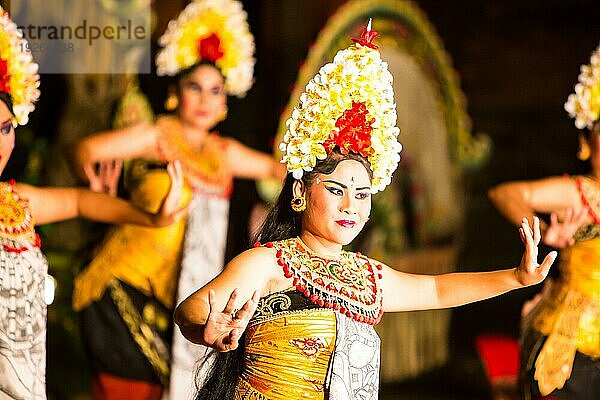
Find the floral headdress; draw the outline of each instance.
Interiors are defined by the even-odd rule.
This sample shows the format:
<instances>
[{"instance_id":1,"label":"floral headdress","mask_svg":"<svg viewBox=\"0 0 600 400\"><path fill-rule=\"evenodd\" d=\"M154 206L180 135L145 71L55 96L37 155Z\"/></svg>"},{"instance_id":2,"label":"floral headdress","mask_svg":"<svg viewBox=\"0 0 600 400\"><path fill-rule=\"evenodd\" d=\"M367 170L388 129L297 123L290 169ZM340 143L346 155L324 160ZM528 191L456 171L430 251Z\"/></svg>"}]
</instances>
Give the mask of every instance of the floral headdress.
<instances>
[{"instance_id":1,"label":"floral headdress","mask_svg":"<svg viewBox=\"0 0 600 400\"><path fill-rule=\"evenodd\" d=\"M348 48L337 53L332 63L324 65L306 87L305 91L300 97L300 104L294 108L291 118L286 123L287 129L279 149L284 153L282 160L296 179L300 179L305 171L311 171L318 161L324 159L336 146L343 153L353 152L362 155L370 162L373 175L371 191L375 193L382 190L391 182L391 178L400 160L401 144L396 140L400 130L396 125L396 110L392 84L393 78L372 41L378 34L370 28L370 24L363 31L360 39L352 39L355 43Z\"/></svg>"},{"instance_id":2,"label":"floral headdress","mask_svg":"<svg viewBox=\"0 0 600 400\"><path fill-rule=\"evenodd\" d=\"M253 56L255 47L253 37L249 30L247 15L239 1L233 0L194 0L183 10L176 20L171 20L166 31L159 40L159 44L164 47L158 54L156 60L158 75L166 75L173 76L201 61L208 61L214 63L221 71L225 79L225 88L228 94L243 97L253 84L253 71L255 60Z\"/></svg>"},{"instance_id":3,"label":"floral headdress","mask_svg":"<svg viewBox=\"0 0 600 400\"><path fill-rule=\"evenodd\" d=\"M34 62L31 54L28 50L29 46L27 42L23 37L22 33L11 19L6 11L0 7L0 92L4 92L10 95L13 105L13 110L17 123L24 126L28 121L28 114L33 111L35 107L34 103L38 100L40 94L39 87L39 82L38 65Z\"/></svg>"},{"instance_id":4,"label":"floral headdress","mask_svg":"<svg viewBox=\"0 0 600 400\"><path fill-rule=\"evenodd\" d=\"M590 65L582 65L581 69L575 89L575 93L569 95L568 99L564 107L571 117L575 118L575 124L578 129L582 129L586 128L591 129L600 116L600 44L591 55Z\"/></svg>"}]
</instances>

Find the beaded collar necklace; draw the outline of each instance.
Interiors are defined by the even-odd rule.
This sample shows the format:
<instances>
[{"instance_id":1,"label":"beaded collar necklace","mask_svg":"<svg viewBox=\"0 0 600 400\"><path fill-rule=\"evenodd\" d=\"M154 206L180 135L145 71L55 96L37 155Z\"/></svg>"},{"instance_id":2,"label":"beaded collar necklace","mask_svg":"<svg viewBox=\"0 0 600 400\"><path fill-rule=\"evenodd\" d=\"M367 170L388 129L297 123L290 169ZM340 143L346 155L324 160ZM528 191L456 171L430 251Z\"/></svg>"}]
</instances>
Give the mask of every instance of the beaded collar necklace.
<instances>
[{"instance_id":1,"label":"beaded collar necklace","mask_svg":"<svg viewBox=\"0 0 600 400\"><path fill-rule=\"evenodd\" d=\"M227 142L216 133L210 133L200 151L191 148L183 135L181 125L177 118L169 115L159 117L156 123L160 133L159 142L159 151L165 160L181 160L186 179L193 188L207 194L219 195L228 198L232 191L233 179L223 155Z\"/></svg>"},{"instance_id":2,"label":"beaded collar necklace","mask_svg":"<svg viewBox=\"0 0 600 400\"><path fill-rule=\"evenodd\" d=\"M277 263L282 267L285 278L293 278L293 285L300 292L314 303L322 307L330 308L358 321L373 325L378 323L383 313L382 308L382 291L380 283L382 266L362 254L343 251L335 258L327 258L316 254L305 245L299 237L285 240L265 243L265 247L276 249Z\"/></svg>"},{"instance_id":3,"label":"beaded collar necklace","mask_svg":"<svg viewBox=\"0 0 600 400\"><path fill-rule=\"evenodd\" d=\"M580 176L576 178L576 184L581 197L583 204L588 207L588 211L593 220L596 225L600 225L600 183L593 176Z\"/></svg>"},{"instance_id":4,"label":"beaded collar necklace","mask_svg":"<svg viewBox=\"0 0 600 400\"><path fill-rule=\"evenodd\" d=\"M15 184L13 180L8 183L4 182L0 182L0 236L9 239L13 240L24 237L37 245L39 240L35 234L33 227L33 220L29 208L27 200L20 197L14 188Z\"/></svg>"}]
</instances>

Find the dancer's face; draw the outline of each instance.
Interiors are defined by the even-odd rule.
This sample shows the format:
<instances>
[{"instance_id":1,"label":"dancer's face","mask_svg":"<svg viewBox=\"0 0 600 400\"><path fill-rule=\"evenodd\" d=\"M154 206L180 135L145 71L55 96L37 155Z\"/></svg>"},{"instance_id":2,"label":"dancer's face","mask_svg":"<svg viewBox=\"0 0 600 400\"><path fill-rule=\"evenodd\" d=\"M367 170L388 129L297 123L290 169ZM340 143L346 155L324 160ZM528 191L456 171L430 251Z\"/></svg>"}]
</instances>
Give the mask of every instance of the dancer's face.
<instances>
[{"instance_id":1,"label":"dancer's face","mask_svg":"<svg viewBox=\"0 0 600 400\"><path fill-rule=\"evenodd\" d=\"M200 65L191 72L183 77L179 84L179 106L178 113L183 123L202 130L209 130L222 120L226 111L226 102L227 100L224 87L224 79L218 69L210 65Z\"/></svg>"},{"instance_id":2,"label":"dancer's face","mask_svg":"<svg viewBox=\"0 0 600 400\"><path fill-rule=\"evenodd\" d=\"M315 236L321 237L332 243L346 245L353 241L363 228L369 217L371 208L371 182L365 166L358 161L352 160L345 160L340 162L331 174L318 174L306 193L307 207L302 216L302 229L307 230Z\"/></svg>"},{"instance_id":3,"label":"dancer's face","mask_svg":"<svg viewBox=\"0 0 600 400\"><path fill-rule=\"evenodd\" d=\"M0 175L1 175L11 155L15 142L15 136L13 124L14 117L7 106L3 101L0 101Z\"/></svg>"}]
</instances>

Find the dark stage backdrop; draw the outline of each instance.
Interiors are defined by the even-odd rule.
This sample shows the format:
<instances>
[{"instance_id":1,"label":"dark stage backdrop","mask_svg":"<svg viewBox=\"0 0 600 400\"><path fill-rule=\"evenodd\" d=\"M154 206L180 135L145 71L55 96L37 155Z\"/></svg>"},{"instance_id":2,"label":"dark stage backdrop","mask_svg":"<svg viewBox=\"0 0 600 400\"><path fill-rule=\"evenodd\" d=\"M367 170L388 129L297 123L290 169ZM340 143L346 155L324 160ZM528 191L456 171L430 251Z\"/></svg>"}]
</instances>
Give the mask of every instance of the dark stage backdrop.
<instances>
[{"instance_id":1,"label":"dark stage backdrop","mask_svg":"<svg viewBox=\"0 0 600 400\"><path fill-rule=\"evenodd\" d=\"M496 0L466 0L446 1L424 0L416 2L426 13L439 33L459 75L475 131L487 133L493 141L493 153L487 165L467 177L468 202L464 249L459 260L459 271L473 271L515 265L519 262L521 247L515 228L500 217L486 198L486 190L505 180L538 178L544 176L585 171L585 166L576 160L576 129L563 109L563 104L575 84L580 64L588 62L590 53L600 43L600 8L597 0ZM256 84L244 100L230 99L230 117L220 129L223 134L235 137L248 145L267 151L271 149L280 111L288 101L289 92L310 45L327 19L344 0L243 0L257 44ZM521 303L536 292L537 287L509 294L504 297L461 308L454 312L451 345L455 353L451 361L460 373L468 368L473 336L482 332L499 332L517 336ZM50 148L57 135L57 118L64 103L65 78L57 75L42 76L42 97L31 121L29 132L18 137L17 150L5 177L23 176L27 154L22 151L37 137ZM49 391L63 391L51 397L64 398L64 384L81 375L85 368L84 361L76 355L64 354L74 346L64 339L77 330L72 324L64 328L66 332L54 330L51 325L49 331ZM247 219L251 205L257 198L253 183L238 180L232 201L228 259L247 247ZM166 88L164 82L148 75L140 77L142 88L149 96L156 110L160 111ZM186 1L155 0L160 34L168 21L178 13ZM53 304L54 308L68 306L68 296L64 304ZM44 183L43 173L37 182Z\"/></svg>"}]
</instances>

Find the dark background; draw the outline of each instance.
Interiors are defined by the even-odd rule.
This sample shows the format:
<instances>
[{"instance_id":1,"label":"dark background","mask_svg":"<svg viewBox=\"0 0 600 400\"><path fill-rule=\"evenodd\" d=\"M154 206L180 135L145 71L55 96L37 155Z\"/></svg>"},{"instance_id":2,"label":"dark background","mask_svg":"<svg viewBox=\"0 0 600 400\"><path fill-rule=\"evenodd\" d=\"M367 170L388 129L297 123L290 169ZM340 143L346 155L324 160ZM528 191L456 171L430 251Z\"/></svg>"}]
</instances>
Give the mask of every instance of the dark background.
<instances>
[{"instance_id":1,"label":"dark background","mask_svg":"<svg viewBox=\"0 0 600 400\"><path fill-rule=\"evenodd\" d=\"M493 140L493 152L488 163L477 171L466 176L468 198L464 248L460 256L458 270L475 271L514 266L519 262L521 247L516 230L497 213L486 198L486 190L503 181L584 172L586 166L575 158L577 147L577 130L562 106L573 89L581 64L588 63L590 54L600 42L600 6L597 0L429 1L417 2L431 20L452 59L467 100L467 111L472 120L474 132L485 132ZM221 129L223 134L234 137L251 146L268 151L271 147L281 110L286 104L299 67L306 55L309 47L328 18L344 0L247 0L242 2L249 15L249 22L256 39L256 84L244 100L230 99L228 120ZM450 343L452 356L444 384L439 384L439 376L434 378L450 398L481 398L486 391L483 375L472 348L474 335L484 332L502 333L517 337L520 308L523 301L532 296L539 288L532 288L508 294L500 298L454 310ZM76 324L51 325L49 329L48 385L51 398L62 399L87 390L85 361L76 338ZM56 121L61 111L64 76L42 76L42 97L32 119L32 128L51 145L56 135ZM257 198L252 182L238 181L233 198L230 225L229 257L245 247L246 219L252 200ZM162 33L168 20L175 17L185 4L183 0L159 0L154 3L159 19L158 33ZM150 75L139 78L158 111L164 98L165 83ZM10 167L14 172L23 168L23 154L16 152ZM17 137L17 149L26 147L27 137ZM68 297L62 305L56 303L50 307L68 307ZM423 386L430 386L431 381L421 380ZM390 398L401 398L393 393Z\"/></svg>"}]
</instances>

